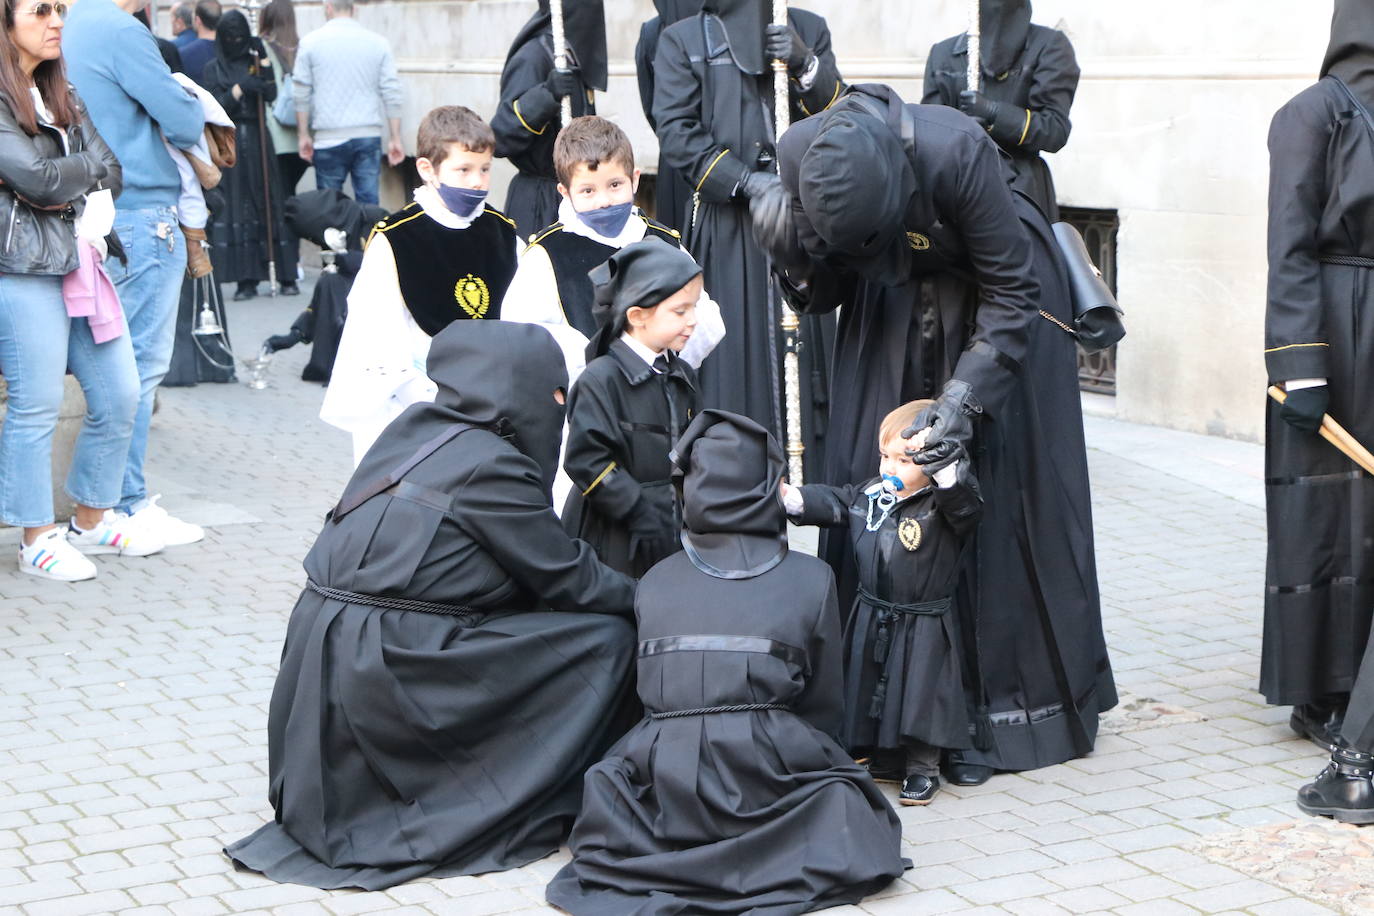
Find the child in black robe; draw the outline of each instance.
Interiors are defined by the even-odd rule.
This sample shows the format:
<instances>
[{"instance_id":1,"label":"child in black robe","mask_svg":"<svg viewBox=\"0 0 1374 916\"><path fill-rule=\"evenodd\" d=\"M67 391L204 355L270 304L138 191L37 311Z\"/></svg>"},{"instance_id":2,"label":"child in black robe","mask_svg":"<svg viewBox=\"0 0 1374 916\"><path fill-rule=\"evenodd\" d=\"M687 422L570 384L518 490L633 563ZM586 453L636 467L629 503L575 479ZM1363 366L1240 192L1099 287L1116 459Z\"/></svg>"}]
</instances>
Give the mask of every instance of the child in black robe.
<instances>
[{"instance_id":1,"label":"child in black robe","mask_svg":"<svg viewBox=\"0 0 1374 916\"><path fill-rule=\"evenodd\" d=\"M636 593L639 696L649 714L586 773L582 808L569 842L573 860L556 875L545 893L548 902L576 916L764 913L781 916L852 903L885 887L902 872L900 821L871 778L834 739L842 724L840 628L833 575L823 560L789 551L779 489L784 464L780 446L761 426L742 416L707 409L690 425L678 445L673 476L682 491L685 550L665 559L644 576Z\"/></svg>"},{"instance_id":2,"label":"child in black robe","mask_svg":"<svg viewBox=\"0 0 1374 916\"><path fill-rule=\"evenodd\" d=\"M696 324L695 311L702 290L701 267L685 252L658 239L648 238L623 248L590 272L601 328L588 346L588 364L573 388L568 406L569 426L564 468L574 487L562 517L569 532L591 543L603 563L637 577L678 548L679 523L669 479L669 453L697 409L695 371L677 355L690 337Z\"/></svg>"},{"instance_id":3,"label":"child in black robe","mask_svg":"<svg viewBox=\"0 0 1374 916\"><path fill-rule=\"evenodd\" d=\"M906 448L918 446L900 435L935 403L918 399L889 412L879 429L880 476L859 485L783 487L784 506L797 524L848 528L859 576L859 587L845 632L845 724L841 740L852 750L874 755L871 770L903 781L899 801L905 805L927 805L938 790L941 749L971 747L969 718L964 694L958 620L953 601L967 540L981 515L981 499L963 447L954 448L943 460L922 466L914 463Z\"/></svg>"}]
</instances>

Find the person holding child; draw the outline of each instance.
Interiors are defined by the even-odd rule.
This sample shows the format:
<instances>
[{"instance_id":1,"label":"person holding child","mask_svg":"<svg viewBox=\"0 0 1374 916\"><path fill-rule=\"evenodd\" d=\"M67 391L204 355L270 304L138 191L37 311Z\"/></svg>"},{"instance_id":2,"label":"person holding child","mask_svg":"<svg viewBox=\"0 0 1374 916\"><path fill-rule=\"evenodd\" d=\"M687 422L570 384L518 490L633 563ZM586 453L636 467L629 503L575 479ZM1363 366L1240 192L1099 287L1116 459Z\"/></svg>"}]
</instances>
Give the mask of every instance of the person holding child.
<instances>
[{"instance_id":1,"label":"person holding child","mask_svg":"<svg viewBox=\"0 0 1374 916\"><path fill-rule=\"evenodd\" d=\"M513 222L486 203L495 141L490 127L467 107L442 105L428 113L419 126L417 169L424 184L415 190L414 201L376 224L348 298L348 315L320 415L324 421L352 433L355 464L360 461L381 430L410 404L433 398L435 387L424 371L431 339L452 322L499 318L502 301L515 273L518 249Z\"/></svg>"},{"instance_id":2,"label":"person holding child","mask_svg":"<svg viewBox=\"0 0 1374 916\"><path fill-rule=\"evenodd\" d=\"M225 851L236 863L278 881L330 888L382 889L426 874L473 874L522 866L558 849L578 809L583 771L623 731L634 642L630 621L635 581L601 564L587 545L566 536L549 504L568 380L556 345L547 332L534 326L496 321L452 324L435 337L427 359L437 398L413 405L385 430L350 480L304 563L308 581L291 615L268 718L269 796L276 818Z\"/></svg>"},{"instance_id":3,"label":"person holding child","mask_svg":"<svg viewBox=\"0 0 1374 916\"><path fill-rule=\"evenodd\" d=\"M685 431L675 450L673 479L683 499L683 550L657 564L642 579L634 600L638 629L638 691L648 715L587 772L582 808L569 841L573 859L549 882L547 902L577 916L776 913L793 914L855 902L884 888L909 865L900 855L901 824L872 779L835 740L843 728L841 635L833 575L824 562L789 550L779 487L785 468L781 448L763 427L743 416L707 409Z\"/></svg>"},{"instance_id":4,"label":"person holding child","mask_svg":"<svg viewBox=\"0 0 1374 916\"><path fill-rule=\"evenodd\" d=\"M686 252L651 237L623 248L591 271L602 328L588 348L589 364L570 392L564 468L575 487L563 516L568 531L589 542L605 564L639 577L661 559L679 549L680 520L670 485L669 453L698 409L694 370L678 355L694 332L696 305L702 289L701 267Z\"/></svg>"},{"instance_id":5,"label":"person holding child","mask_svg":"<svg viewBox=\"0 0 1374 916\"><path fill-rule=\"evenodd\" d=\"M845 629L845 723L841 741L853 751L870 755L873 774L901 782L899 800L902 805L927 805L938 791L942 750L970 748L970 720L964 694L961 632L956 595L968 544L982 512L982 501L966 450L956 447L938 460L919 466L907 452L908 441L900 434L910 426L922 427L935 402L928 399L909 402L888 413L878 428L879 476L863 483L836 487L813 483L798 488L783 484L783 502L795 524L846 528L859 574L859 589Z\"/></svg>"}]
</instances>

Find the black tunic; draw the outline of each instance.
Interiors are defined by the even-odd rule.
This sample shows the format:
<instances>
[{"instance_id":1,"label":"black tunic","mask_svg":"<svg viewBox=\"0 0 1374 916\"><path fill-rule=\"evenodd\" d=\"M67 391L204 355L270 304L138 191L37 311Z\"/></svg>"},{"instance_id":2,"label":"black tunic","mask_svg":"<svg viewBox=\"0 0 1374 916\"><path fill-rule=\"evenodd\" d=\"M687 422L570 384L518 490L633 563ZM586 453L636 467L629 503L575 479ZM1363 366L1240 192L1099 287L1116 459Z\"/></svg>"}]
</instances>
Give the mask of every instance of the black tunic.
<instances>
[{"instance_id":1,"label":"black tunic","mask_svg":"<svg viewBox=\"0 0 1374 916\"><path fill-rule=\"evenodd\" d=\"M269 205L276 259L277 283L294 283L297 278L297 250L288 240L284 216L284 199L272 141L261 122L276 95L276 86L269 72L265 77L250 73L246 62L217 58L205 66L202 84L225 109L236 129L238 155L235 166L221 169L222 177L218 189L226 204L214 209L208 230L215 281L222 283L266 281L269 277L269 247L267 243L268 209ZM240 85L243 95L236 100L231 92L234 85Z\"/></svg>"},{"instance_id":2,"label":"black tunic","mask_svg":"<svg viewBox=\"0 0 1374 916\"><path fill-rule=\"evenodd\" d=\"M575 383L568 402L568 437L563 467L574 485L562 517L569 533L590 543L603 563L638 578L662 558L680 549L677 536L681 524L671 487L669 453L698 409L694 370L684 360L672 358L668 373L658 373L622 341L616 340L605 355L591 361ZM645 538L630 534L626 519L639 512L650 512L661 521L659 537Z\"/></svg>"},{"instance_id":3,"label":"black tunic","mask_svg":"<svg viewBox=\"0 0 1374 916\"><path fill-rule=\"evenodd\" d=\"M516 270L515 224L501 212L487 206L465 229L448 228L426 215L421 205L413 202L377 223L374 232L384 233L393 251L401 297L420 329L433 336L454 320L500 319L500 306Z\"/></svg>"},{"instance_id":4,"label":"black tunic","mask_svg":"<svg viewBox=\"0 0 1374 916\"><path fill-rule=\"evenodd\" d=\"M845 724L841 739L849 749L898 748L913 740L944 748L970 748L970 717L965 698L958 612L953 600L964 565L965 548L981 513L981 499L966 473L953 487L942 489L930 486L899 502L872 532L868 526L882 517L866 493L879 479L857 486L806 485L800 491L806 504L797 524L846 528L857 565L860 587L845 627Z\"/></svg>"},{"instance_id":5,"label":"black tunic","mask_svg":"<svg viewBox=\"0 0 1374 916\"><path fill-rule=\"evenodd\" d=\"M532 239L529 247L541 247L547 254L555 277L560 306L569 325L590 339L597 333L598 325L593 315L594 291L588 272L608 259L618 249L577 233L564 231L564 223L558 222L547 228ZM680 233L653 220L644 218L648 228L644 238L656 237L676 247L681 247Z\"/></svg>"},{"instance_id":6,"label":"black tunic","mask_svg":"<svg viewBox=\"0 0 1374 916\"><path fill-rule=\"evenodd\" d=\"M635 50L635 60L642 109L651 129L658 130L653 113L656 59L659 41L664 28L682 19L697 15L702 7L702 0L655 0L659 15L643 23ZM656 177L656 218L667 226L680 230L686 225L693 192L681 172L669 164L660 155Z\"/></svg>"},{"instance_id":7,"label":"black tunic","mask_svg":"<svg viewBox=\"0 0 1374 916\"><path fill-rule=\"evenodd\" d=\"M550 505L549 489L557 456L562 409L551 410L554 387L567 382L560 351L542 327L502 322L475 322L440 332L431 349L428 366L440 390L434 404L415 404L393 422L369 451L344 492L345 501L358 497L459 422L473 424L402 475L395 485L326 524L304 564L310 583L359 595L349 600L304 590L292 613L268 719L269 793L276 820L226 850L236 863L283 882L377 890L423 875L477 873L523 865L558 848L578 807L583 769L617 736L634 641L628 614L635 583L599 563L587 545L566 537ZM386 609L368 595L471 606L469 615Z\"/></svg>"},{"instance_id":8,"label":"black tunic","mask_svg":"<svg viewBox=\"0 0 1374 916\"><path fill-rule=\"evenodd\" d=\"M552 37L547 31L542 31L511 50L501 74L499 106L490 123L496 137L495 156L508 159L519 171L509 184L504 210L515 223L520 238L528 240L533 234L555 222L560 199L553 161L554 142L561 127L560 100L547 90L545 82L553 68ZM571 97L572 117L596 114L593 88L579 81L580 91Z\"/></svg>"},{"instance_id":9,"label":"black tunic","mask_svg":"<svg viewBox=\"0 0 1374 916\"><path fill-rule=\"evenodd\" d=\"M981 746L964 757L1005 770L1033 769L1084 755L1092 749L1099 713L1116 705L1116 694L1101 625L1086 457L1073 337L1036 313L1041 308L1065 323L1072 321L1067 281L1049 225L1030 199L1009 190L995 147L976 123L959 112L939 106L907 106L887 87L860 87L895 116L904 109L915 141L906 148L917 186L904 220L914 259L909 282L896 288L873 285L835 263L819 263L806 294L792 292L797 306L809 310L841 308L834 372L836 395L823 479L838 484L867 477L877 465L877 431L885 412L908 400L934 396L950 377L968 382L985 410L976 472L986 506L959 604L967 609L966 667ZM856 587L847 545L830 536L825 545L846 598ZM784 147L783 178L795 176Z\"/></svg>"},{"instance_id":10,"label":"black tunic","mask_svg":"<svg viewBox=\"0 0 1374 916\"><path fill-rule=\"evenodd\" d=\"M1374 392L1369 382L1374 350L1374 212L1374 135L1338 84L1330 76L1300 93L1276 112L1270 132L1269 271L1266 322L1267 370L1272 384L1309 377L1329 379L1330 414L1366 446L1374 445ZM1288 426L1271 402L1266 425L1266 480L1268 536L1264 634L1260 689L1270 704L1301 704L1351 690L1370 631L1374 602L1374 482L1326 441ZM1351 257L1365 261L1340 263L1338 259Z\"/></svg>"},{"instance_id":11,"label":"black tunic","mask_svg":"<svg viewBox=\"0 0 1374 916\"><path fill-rule=\"evenodd\" d=\"M311 343L311 355L302 371L301 380L328 383L332 375L332 370L347 317L347 299L363 257L362 251L349 251L337 255L335 260L336 270L321 272L316 282L310 306L299 315L291 327L300 334L302 340Z\"/></svg>"},{"instance_id":12,"label":"black tunic","mask_svg":"<svg viewBox=\"0 0 1374 916\"><path fill-rule=\"evenodd\" d=\"M658 563L642 580L635 599L639 635L638 692L648 714L587 775L584 803L570 842L574 859L557 874L545 892L549 902L577 916L622 916L626 914L794 914L853 902L884 887L903 870L900 822L871 779L834 740L842 721L840 633L833 576L823 562L787 551L778 487L783 468L780 449L756 423L702 442L701 432L744 419L707 411L686 431L678 449L692 464L683 487L687 550ZM710 449L709 462L690 455Z\"/></svg>"},{"instance_id":13,"label":"black tunic","mask_svg":"<svg viewBox=\"0 0 1374 916\"><path fill-rule=\"evenodd\" d=\"M782 333L778 330L781 294L770 281L767 257L754 240L750 227L748 201L735 192L746 171L774 167L773 83L771 74L755 78L735 65L723 27L712 14L705 12L665 28L657 52L654 113L663 161L682 172L699 198L686 231L688 249L704 269L705 286L720 305L727 334L700 368L702 404L750 416L783 440ZM801 406L808 473L815 473L826 428L830 386L826 376L835 328L831 316L805 317L801 333ZM842 85L835 63L828 26L819 15L789 8L789 22L820 62L811 88L803 93L795 79L791 84L791 116L794 121L829 107L839 96ZM709 65L705 35L711 34Z\"/></svg>"},{"instance_id":14,"label":"black tunic","mask_svg":"<svg viewBox=\"0 0 1374 916\"><path fill-rule=\"evenodd\" d=\"M981 92L988 99L1002 103L998 119L988 130L992 137L1009 156L1016 178L1014 186L1029 196L1053 222L1057 217L1056 195L1050 170L1040 154L1058 152L1067 142L1071 129L1069 115L1081 73L1070 40L1058 30L1032 25L1024 48L1005 72L984 78ZM931 50L925 72L923 103L958 107L959 94L967 88L967 35L958 35L935 44Z\"/></svg>"}]
</instances>

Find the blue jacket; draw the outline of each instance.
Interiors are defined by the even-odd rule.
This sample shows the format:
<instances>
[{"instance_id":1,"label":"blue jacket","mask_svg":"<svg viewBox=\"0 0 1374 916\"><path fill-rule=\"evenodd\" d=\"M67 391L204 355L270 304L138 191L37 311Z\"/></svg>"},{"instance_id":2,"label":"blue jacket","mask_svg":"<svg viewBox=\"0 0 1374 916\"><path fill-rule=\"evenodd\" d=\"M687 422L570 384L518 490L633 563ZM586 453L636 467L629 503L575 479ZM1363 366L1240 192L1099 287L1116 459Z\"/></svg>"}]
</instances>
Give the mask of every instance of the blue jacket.
<instances>
[{"instance_id":1,"label":"blue jacket","mask_svg":"<svg viewBox=\"0 0 1374 916\"><path fill-rule=\"evenodd\" d=\"M109 0L84 0L70 8L63 36L63 51L69 77L85 102L97 129L123 165L123 190L116 202L120 209L137 209L177 205L180 188L179 172L162 140L163 134L175 147L191 148L203 133L204 119L201 106L171 76L150 30Z\"/></svg>"}]
</instances>

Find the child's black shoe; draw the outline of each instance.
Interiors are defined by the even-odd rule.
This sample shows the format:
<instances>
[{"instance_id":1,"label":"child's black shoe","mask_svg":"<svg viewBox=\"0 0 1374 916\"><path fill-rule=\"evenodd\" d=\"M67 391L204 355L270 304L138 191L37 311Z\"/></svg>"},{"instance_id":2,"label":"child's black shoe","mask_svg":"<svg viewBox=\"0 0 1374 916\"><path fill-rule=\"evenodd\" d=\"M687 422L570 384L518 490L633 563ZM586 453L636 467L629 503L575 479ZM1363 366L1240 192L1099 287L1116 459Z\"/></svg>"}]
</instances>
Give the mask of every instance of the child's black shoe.
<instances>
[{"instance_id":1,"label":"child's black shoe","mask_svg":"<svg viewBox=\"0 0 1374 916\"><path fill-rule=\"evenodd\" d=\"M903 782L899 797L900 804L906 806L923 806L929 804L939 789L940 782L938 777L916 774L907 775Z\"/></svg>"}]
</instances>

